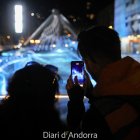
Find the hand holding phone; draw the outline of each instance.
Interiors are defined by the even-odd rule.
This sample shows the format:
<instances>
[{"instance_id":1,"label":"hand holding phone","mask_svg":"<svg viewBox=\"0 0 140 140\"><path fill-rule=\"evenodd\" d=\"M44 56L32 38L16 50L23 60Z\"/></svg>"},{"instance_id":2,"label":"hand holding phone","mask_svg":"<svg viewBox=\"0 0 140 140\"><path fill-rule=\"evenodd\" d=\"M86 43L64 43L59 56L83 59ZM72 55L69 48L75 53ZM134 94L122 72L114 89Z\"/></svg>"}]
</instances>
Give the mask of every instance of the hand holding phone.
<instances>
[{"instance_id":1,"label":"hand holding phone","mask_svg":"<svg viewBox=\"0 0 140 140\"><path fill-rule=\"evenodd\" d=\"M71 70L72 80L74 84L76 79L75 79L77 76L77 80L79 81L77 81L80 86L83 86L84 82L84 62L82 61L72 61L71 64Z\"/></svg>"}]
</instances>

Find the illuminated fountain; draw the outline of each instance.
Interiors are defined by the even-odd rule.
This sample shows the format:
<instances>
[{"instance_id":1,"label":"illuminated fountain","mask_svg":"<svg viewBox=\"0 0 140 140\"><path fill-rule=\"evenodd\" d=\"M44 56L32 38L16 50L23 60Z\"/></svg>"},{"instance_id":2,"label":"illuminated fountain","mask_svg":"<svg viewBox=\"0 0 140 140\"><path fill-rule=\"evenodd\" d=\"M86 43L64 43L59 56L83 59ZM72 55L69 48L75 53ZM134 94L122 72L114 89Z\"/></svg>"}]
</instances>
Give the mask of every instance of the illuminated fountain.
<instances>
[{"instance_id":1,"label":"illuminated fountain","mask_svg":"<svg viewBox=\"0 0 140 140\"><path fill-rule=\"evenodd\" d=\"M61 14L60 14L58 10L53 9L52 12L52 14L39 26L36 30L27 40L24 44L24 45L33 44L31 45L36 44L34 48L35 51L37 51L44 50L42 51L48 50L46 51L60 48L72 48L76 50L77 48L77 41L76 43L77 36L76 32L68 20ZM34 42L37 41L38 41L38 43Z\"/></svg>"},{"instance_id":2,"label":"illuminated fountain","mask_svg":"<svg viewBox=\"0 0 140 140\"><path fill-rule=\"evenodd\" d=\"M56 10L52 10L52 14L40 25L37 29L27 40L24 44L25 47L22 48L16 51L3 52L1 57L0 55L0 59L1 61L0 64L0 82L4 84L0 87L0 94L1 96L6 94L6 90L5 90L8 78L17 70L24 67L27 62L31 61L35 61L44 65L49 64L57 66L59 70L59 73L62 79L60 87L60 91L62 94L66 94L65 85L68 77L70 73L70 62L75 60L79 60L79 58L77 54L77 36L75 31L68 20L61 14Z\"/></svg>"}]
</instances>

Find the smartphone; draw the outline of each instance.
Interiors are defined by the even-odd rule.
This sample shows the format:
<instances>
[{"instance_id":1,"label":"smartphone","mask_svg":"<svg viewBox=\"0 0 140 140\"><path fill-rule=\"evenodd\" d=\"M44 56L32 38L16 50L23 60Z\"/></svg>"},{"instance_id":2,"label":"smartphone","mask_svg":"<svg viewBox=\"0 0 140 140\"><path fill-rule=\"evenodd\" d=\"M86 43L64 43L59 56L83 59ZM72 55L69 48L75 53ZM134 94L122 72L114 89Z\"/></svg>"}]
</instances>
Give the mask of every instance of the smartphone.
<instances>
[{"instance_id":1,"label":"smartphone","mask_svg":"<svg viewBox=\"0 0 140 140\"><path fill-rule=\"evenodd\" d=\"M82 61L72 61L71 64L71 72L73 83L74 81L75 76L77 76L78 82L80 86L83 86L84 82L84 62Z\"/></svg>"}]
</instances>

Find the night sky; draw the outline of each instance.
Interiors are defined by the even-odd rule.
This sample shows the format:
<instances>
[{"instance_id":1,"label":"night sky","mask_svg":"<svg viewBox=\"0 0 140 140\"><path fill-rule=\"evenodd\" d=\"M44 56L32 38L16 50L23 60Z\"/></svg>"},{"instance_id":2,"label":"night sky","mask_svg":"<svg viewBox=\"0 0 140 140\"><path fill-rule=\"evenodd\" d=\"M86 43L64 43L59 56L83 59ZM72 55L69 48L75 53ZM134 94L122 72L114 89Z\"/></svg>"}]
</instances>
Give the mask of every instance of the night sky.
<instances>
[{"instance_id":1,"label":"night sky","mask_svg":"<svg viewBox=\"0 0 140 140\"><path fill-rule=\"evenodd\" d=\"M74 16L77 20L78 19L76 23L72 23L79 26L78 21L78 20L82 22L84 21L86 17L84 16L88 13L92 13L96 15L99 11L114 1L114 0L70 0L1 0L0 3L1 7L0 8L0 34L7 34L8 32L11 33L14 31L14 5L21 2L24 8L24 23L26 27L32 24L32 27L30 27L30 31L31 32L41 24L51 13L52 8L59 9L61 13L65 16L72 22L72 20L70 17L70 16ZM30 15L32 12L35 13L35 17L31 17L31 15ZM88 4L89 1L89 6ZM29 30L28 28L25 29L27 29Z\"/></svg>"}]
</instances>

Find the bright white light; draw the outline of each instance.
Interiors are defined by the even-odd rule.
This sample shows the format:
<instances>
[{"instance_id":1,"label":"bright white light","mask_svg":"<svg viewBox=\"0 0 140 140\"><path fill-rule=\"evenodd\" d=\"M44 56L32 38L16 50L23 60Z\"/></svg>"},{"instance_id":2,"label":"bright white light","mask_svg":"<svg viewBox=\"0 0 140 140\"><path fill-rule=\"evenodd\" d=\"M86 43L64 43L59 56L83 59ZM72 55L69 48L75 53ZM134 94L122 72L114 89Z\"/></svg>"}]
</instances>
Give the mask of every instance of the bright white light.
<instances>
[{"instance_id":1,"label":"bright white light","mask_svg":"<svg viewBox=\"0 0 140 140\"><path fill-rule=\"evenodd\" d=\"M22 44L20 42L17 46L17 48L21 48Z\"/></svg>"},{"instance_id":2,"label":"bright white light","mask_svg":"<svg viewBox=\"0 0 140 140\"><path fill-rule=\"evenodd\" d=\"M65 47L68 47L68 44L65 44Z\"/></svg>"},{"instance_id":3,"label":"bright white light","mask_svg":"<svg viewBox=\"0 0 140 140\"><path fill-rule=\"evenodd\" d=\"M108 28L113 29L113 26L110 25Z\"/></svg>"},{"instance_id":4,"label":"bright white light","mask_svg":"<svg viewBox=\"0 0 140 140\"><path fill-rule=\"evenodd\" d=\"M22 33L23 29L23 23L22 10L22 5L15 5L15 32L18 33Z\"/></svg>"},{"instance_id":5,"label":"bright white light","mask_svg":"<svg viewBox=\"0 0 140 140\"><path fill-rule=\"evenodd\" d=\"M42 41L38 40L33 41L37 44L38 44Z\"/></svg>"},{"instance_id":6,"label":"bright white light","mask_svg":"<svg viewBox=\"0 0 140 140\"><path fill-rule=\"evenodd\" d=\"M30 43L33 44L35 43L35 40L31 39L33 40L30 40Z\"/></svg>"},{"instance_id":7,"label":"bright white light","mask_svg":"<svg viewBox=\"0 0 140 140\"><path fill-rule=\"evenodd\" d=\"M76 44L76 42L74 41L72 41L72 44Z\"/></svg>"},{"instance_id":8,"label":"bright white light","mask_svg":"<svg viewBox=\"0 0 140 140\"><path fill-rule=\"evenodd\" d=\"M59 53L62 53L64 51L60 49L57 49L58 54Z\"/></svg>"},{"instance_id":9,"label":"bright white light","mask_svg":"<svg viewBox=\"0 0 140 140\"><path fill-rule=\"evenodd\" d=\"M136 54L140 54L140 52L138 51L136 51Z\"/></svg>"},{"instance_id":10,"label":"bright white light","mask_svg":"<svg viewBox=\"0 0 140 140\"><path fill-rule=\"evenodd\" d=\"M34 16L36 14L32 13L31 12L31 16Z\"/></svg>"},{"instance_id":11,"label":"bright white light","mask_svg":"<svg viewBox=\"0 0 140 140\"><path fill-rule=\"evenodd\" d=\"M57 46L54 44L51 46L54 48Z\"/></svg>"},{"instance_id":12,"label":"bright white light","mask_svg":"<svg viewBox=\"0 0 140 140\"><path fill-rule=\"evenodd\" d=\"M11 36L7 35L7 39L10 39L10 37Z\"/></svg>"}]
</instances>

